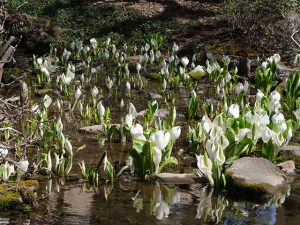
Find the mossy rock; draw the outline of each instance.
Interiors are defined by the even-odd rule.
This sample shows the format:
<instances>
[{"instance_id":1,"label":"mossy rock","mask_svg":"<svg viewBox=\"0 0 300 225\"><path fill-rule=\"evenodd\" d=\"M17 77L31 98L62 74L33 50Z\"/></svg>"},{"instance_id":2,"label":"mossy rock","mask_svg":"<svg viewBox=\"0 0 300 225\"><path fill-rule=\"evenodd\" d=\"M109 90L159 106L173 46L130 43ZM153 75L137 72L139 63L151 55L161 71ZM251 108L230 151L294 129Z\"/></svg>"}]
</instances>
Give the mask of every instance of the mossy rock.
<instances>
[{"instance_id":1,"label":"mossy rock","mask_svg":"<svg viewBox=\"0 0 300 225\"><path fill-rule=\"evenodd\" d=\"M189 72L188 75L194 79L199 80L204 76L206 75L206 73L202 67L203 66L198 65L198 66Z\"/></svg>"},{"instance_id":2,"label":"mossy rock","mask_svg":"<svg viewBox=\"0 0 300 225\"><path fill-rule=\"evenodd\" d=\"M162 79L162 75L159 73L151 73L148 75L150 79L157 80L161 80Z\"/></svg>"},{"instance_id":3,"label":"mossy rock","mask_svg":"<svg viewBox=\"0 0 300 225\"><path fill-rule=\"evenodd\" d=\"M225 175L226 175L227 187L228 191L235 197L241 197L248 200L259 201L263 201L268 199L274 196L280 190L287 185L286 178L283 172L278 168L271 162L263 158L257 158L245 157L234 161L232 165L227 169Z\"/></svg>"},{"instance_id":4,"label":"mossy rock","mask_svg":"<svg viewBox=\"0 0 300 225\"><path fill-rule=\"evenodd\" d=\"M0 184L0 209L13 208L21 209L21 210L26 208L27 210L30 206L34 205L34 203L36 199L36 191L39 187L39 182L36 180L28 180L26 181L21 181L13 183L4 183Z\"/></svg>"}]
</instances>

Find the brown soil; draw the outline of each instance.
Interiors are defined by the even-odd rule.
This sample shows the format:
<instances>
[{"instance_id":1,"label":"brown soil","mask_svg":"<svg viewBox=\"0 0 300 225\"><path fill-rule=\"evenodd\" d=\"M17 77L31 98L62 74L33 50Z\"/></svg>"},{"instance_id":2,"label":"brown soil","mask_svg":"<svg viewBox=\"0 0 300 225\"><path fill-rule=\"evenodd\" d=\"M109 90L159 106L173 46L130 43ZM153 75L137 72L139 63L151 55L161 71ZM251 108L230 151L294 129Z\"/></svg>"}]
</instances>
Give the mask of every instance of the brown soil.
<instances>
[{"instance_id":1,"label":"brown soil","mask_svg":"<svg viewBox=\"0 0 300 225\"><path fill-rule=\"evenodd\" d=\"M114 8L114 13L116 17L125 12L134 11L137 15L137 19L130 22L120 23L111 25L111 21L105 21L105 26L100 28L95 25L95 30L91 30L91 36L106 35L110 32L115 32L127 36L134 36L144 31L139 29L141 24L152 23L158 20L172 22L175 26L168 26L161 28L163 33L167 34L168 39L171 43L175 40L181 47L181 54L190 55L197 53L199 58L204 57L207 52L211 52L218 56L227 55L235 57L248 57L253 59L258 56L263 58L275 53L280 53L288 62L293 58L294 50L291 41L283 39L284 36L268 33L267 29L259 33L244 33L239 30L233 30L226 17L222 14L224 6L221 0L196 0L192 1L174 0L155 0L151 1L139 0L130 0L126 1L108 0L104 1L90 0L88 4L96 5L110 6ZM49 20L44 24L36 24L36 18L24 15L18 15L24 25L22 29L23 41L25 48L32 53L41 53L47 48L49 40L54 39L62 40L65 31L64 27L60 27L50 21L53 26L49 26ZM83 3L74 2L75 6ZM86 39L91 37L82 37Z\"/></svg>"}]
</instances>

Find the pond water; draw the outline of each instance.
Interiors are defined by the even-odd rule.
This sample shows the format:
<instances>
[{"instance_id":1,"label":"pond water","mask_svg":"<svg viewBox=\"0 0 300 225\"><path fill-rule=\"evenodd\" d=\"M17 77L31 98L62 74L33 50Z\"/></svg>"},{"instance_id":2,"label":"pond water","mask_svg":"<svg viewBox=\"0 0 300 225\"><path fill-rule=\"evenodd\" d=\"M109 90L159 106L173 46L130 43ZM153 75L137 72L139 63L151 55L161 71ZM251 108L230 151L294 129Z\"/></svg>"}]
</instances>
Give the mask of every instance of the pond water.
<instances>
[{"instance_id":1,"label":"pond water","mask_svg":"<svg viewBox=\"0 0 300 225\"><path fill-rule=\"evenodd\" d=\"M189 185L170 185L155 183L147 183L124 176L113 184L109 183L101 184L97 187L91 187L80 180L81 172L77 163L83 160L89 164L96 165L103 151L108 151L108 159L116 166L123 163L127 158L131 143L126 144L118 143L106 143L100 147L96 135L79 134L78 129L85 124L70 115L66 111L64 124L73 146L87 145L84 149L76 153L71 172L68 178L54 179L41 182L41 188L38 194L37 204L32 211L22 212L7 210L0 212L0 224L114 224L118 225L133 224L172 224L176 225L205 224L263 224L296 225L300 224L300 179L296 178L287 190L266 203L257 204L240 200L228 199L224 193L216 194L199 184ZM161 82L152 81L150 85L146 85L142 92L136 92L134 98L124 97L125 104L132 102L136 107L138 111L146 109L148 101L150 101L149 92L161 93ZM182 88L171 93L176 100L176 104L178 117L176 125L181 125L184 133L186 134L188 121L179 116L186 113L186 103L190 94L190 88ZM112 123L119 123L126 113L119 110L120 99L110 98L110 94L106 93L103 99L104 104L111 107ZM212 89L206 82L199 84L197 92L201 97L201 101L214 96ZM179 159L180 171L192 171L191 164L184 165L182 155ZM186 149L187 145L184 135L175 148L175 152L181 148ZM105 76L94 81L101 88L105 90Z\"/></svg>"},{"instance_id":2,"label":"pond water","mask_svg":"<svg viewBox=\"0 0 300 225\"><path fill-rule=\"evenodd\" d=\"M7 210L0 212L0 224L121 224L174 224L178 225L199 224L259 224L298 225L300 220L300 179L297 177L286 192L274 197L270 202L257 204L228 198L223 194L216 194L199 184L187 185L171 185L155 183L147 183L140 181L135 181L125 177L113 184L108 183L102 184L97 187L92 187L80 181L80 169L75 163L69 178L53 179L40 183L42 187L39 193L39 199L34 210L30 212L22 212ZM76 158L95 165L103 150L109 151L109 157L112 162L121 162L126 159L129 146L116 143L107 144L100 149L96 138L89 135L77 135L77 143L86 143L86 148L77 154Z\"/></svg>"}]
</instances>

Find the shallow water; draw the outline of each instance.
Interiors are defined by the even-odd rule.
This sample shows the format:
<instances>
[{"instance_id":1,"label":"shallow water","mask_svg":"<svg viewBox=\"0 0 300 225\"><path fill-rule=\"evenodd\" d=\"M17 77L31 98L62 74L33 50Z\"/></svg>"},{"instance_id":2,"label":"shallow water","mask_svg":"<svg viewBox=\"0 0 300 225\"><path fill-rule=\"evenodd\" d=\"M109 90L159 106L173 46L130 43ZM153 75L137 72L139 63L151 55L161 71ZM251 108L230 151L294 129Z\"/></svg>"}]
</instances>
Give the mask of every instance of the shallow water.
<instances>
[{"instance_id":1,"label":"shallow water","mask_svg":"<svg viewBox=\"0 0 300 225\"><path fill-rule=\"evenodd\" d=\"M180 225L189 224L278 224L282 225L287 224L293 225L299 224L300 217L299 213L300 201L300 180L292 184L291 194L282 205L277 207L273 204L258 205L245 202L235 202L224 197L220 196L208 196L203 193L201 188L197 185L185 186L171 186L155 184L147 185L141 183L121 184L115 184L110 194L106 196L110 189L110 185L105 185L101 186L95 190L87 188L81 185L77 185L69 183L58 189L55 183L53 184L54 190L44 202L40 204L36 212L30 214L14 212L1 212L0 224L125 224L176 224ZM136 195L136 203L133 199ZM135 194L140 190L139 195Z\"/></svg>"},{"instance_id":2,"label":"shallow water","mask_svg":"<svg viewBox=\"0 0 300 225\"><path fill-rule=\"evenodd\" d=\"M108 151L108 160L117 166L126 160L131 144L109 143L99 146L96 135L86 135L80 134L77 129L83 125L73 117L64 122L68 135L72 141L73 146L80 146L85 144L86 148L76 153L71 173L69 178L42 182L37 205L32 212L20 212L12 210L0 211L0 224L116 224L120 225L131 224L173 224L177 225L204 224L277 224L281 225L288 224L300 224L300 179L296 179L291 185L289 196L278 196L271 202L263 204L256 204L248 202L230 200L225 196L213 194L211 190L207 190L199 185L185 185L173 186L154 183L149 184L137 181L132 181L130 177L126 177L113 184L102 184L96 188L90 187L80 181L81 172L77 163L82 160L91 165L97 165L99 158L104 151ZM151 81L151 85L146 85L143 91L135 94L134 98L124 97L125 105L131 102L135 105L138 111L145 109L150 98L148 92L161 93L161 82ZM122 113L119 108L119 99L110 98L107 92L102 104L111 106L112 123L121 123L121 115L125 115L125 108ZM189 96L189 90L181 87L180 91L173 91L176 100L177 114L185 114L187 101ZM214 95L207 83L201 83L198 92L202 102ZM183 131L187 129L187 121L178 116L176 125L183 125ZM175 152L180 148L186 149L186 143L184 139L179 145L175 145ZM96 80L101 89L106 90L104 79ZM180 168L184 171L190 171L190 166ZM299 135L293 139L299 143Z\"/></svg>"},{"instance_id":3,"label":"shallow water","mask_svg":"<svg viewBox=\"0 0 300 225\"><path fill-rule=\"evenodd\" d=\"M300 218L300 179L296 179L291 185L290 196L278 196L272 203L258 204L228 199L224 196L215 194L198 184L190 185L180 185L176 186L154 183L147 183L132 180L126 177L113 184L108 183L99 185L99 187L90 187L79 180L80 172L76 159L69 178L57 180L51 180L41 183L42 187L37 205L33 211L28 213L9 210L0 212L0 224L117 224L121 225L132 224L174 224L178 225L199 224L275 224L282 225L286 224L293 225L299 224ZM86 148L77 153L76 158L95 165L103 150L109 151L109 159L113 162L123 162L128 154L129 146L118 143L107 143L100 149L96 138L91 135L76 134L73 138L78 144L86 143Z\"/></svg>"}]
</instances>

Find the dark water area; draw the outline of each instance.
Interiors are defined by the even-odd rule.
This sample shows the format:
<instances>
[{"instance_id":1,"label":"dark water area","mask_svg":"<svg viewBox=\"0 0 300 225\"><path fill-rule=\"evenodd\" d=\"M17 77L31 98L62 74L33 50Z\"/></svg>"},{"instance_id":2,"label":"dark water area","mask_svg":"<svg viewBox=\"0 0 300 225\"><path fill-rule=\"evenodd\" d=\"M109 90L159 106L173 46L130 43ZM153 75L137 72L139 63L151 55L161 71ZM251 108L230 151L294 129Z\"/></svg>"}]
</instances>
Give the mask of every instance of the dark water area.
<instances>
[{"instance_id":1,"label":"dark water area","mask_svg":"<svg viewBox=\"0 0 300 225\"><path fill-rule=\"evenodd\" d=\"M100 224L117 224L121 225L132 224L174 224L178 225L199 224L222 224L226 225L233 224L259 224L298 225L300 220L300 177L296 178L287 191L263 204L258 204L242 201L236 201L226 198L225 194L216 194L199 184L187 185L168 185L151 182L151 183L133 180L125 176L113 184L109 183L101 184L97 187L92 187L80 181L80 170L77 162L83 159L94 166L103 151L109 151L109 160L113 162L123 162L127 157L130 146L118 143L107 143L100 149L96 138L89 135L79 135L74 137L78 143L86 143L86 148L77 153L71 175L67 178L53 179L42 182L38 200L34 210L27 212L22 212L11 210L0 211L0 224Z\"/></svg>"},{"instance_id":2,"label":"dark water area","mask_svg":"<svg viewBox=\"0 0 300 225\"><path fill-rule=\"evenodd\" d=\"M10 209L0 211L0 224L87 224L136 225L140 224L151 225L158 225L222 224L226 225L235 224L242 225L247 224L286 225L300 225L300 178L296 178L287 190L269 201L262 204L258 204L242 201L237 201L227 198L225 193L216 194L199 184L189 185L166 185L153 182L149 183L135 180L129 176L124 176L114 183L100 183L98 187L93 187L80 180L81 172L78 163L83 160L89 164L95 166L103 152L107 151L109 161L118 167L127 159L132 143L115 143L105 142L99 146L96 134L79 134L78 129L86 124L73 115L73 117L66 112L64 124L66 132L74 147L78 147L84 144L85 148L76 153L71 172L69 177L45 181L41 182L41 187L38 194L38 201L31 211L26 212ZM188 122L185 118L191 88L182 88L170 92L176 103L178 117L176 125L182 126L183 135L174 149L175 155L180 148L187 149L186 136ZM121 123L128 109L120 110L120 99L112 97L107 91L105 85L106 76L100 76L94 80L98 87L104 89L103 105L110 106L112 123ZM147 108L148 103L151 99L149 95L150 92L162 94L162 81L152 81L140 92L136 92L134 98L124 97L125 106L131 102L135 105L138 112ZM198 84L197 94L201 97L201 104L209 98L215 98L214 87L204 81ZM192 171L191 166L180 165L183 158L179 158L180 171ZM105 75L110 74L111 79L118 80L114 71L106 71ZM300 140L298 134L294 139L297 144ZM165 104L161 98L160 105Z\"/></svg>"}]
</instances>

